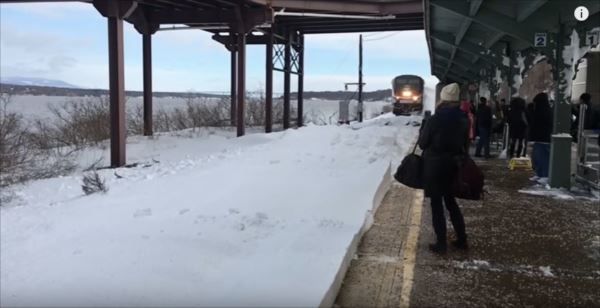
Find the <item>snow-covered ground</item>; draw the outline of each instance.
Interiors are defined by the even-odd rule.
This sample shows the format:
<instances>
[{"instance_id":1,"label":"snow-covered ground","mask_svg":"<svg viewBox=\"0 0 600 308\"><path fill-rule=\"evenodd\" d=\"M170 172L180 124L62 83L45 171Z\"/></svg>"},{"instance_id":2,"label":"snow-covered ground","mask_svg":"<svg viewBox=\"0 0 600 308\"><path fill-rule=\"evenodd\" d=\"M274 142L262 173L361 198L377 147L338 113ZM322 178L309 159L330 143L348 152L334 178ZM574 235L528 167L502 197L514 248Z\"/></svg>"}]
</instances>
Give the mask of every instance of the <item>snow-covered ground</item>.
<instances>
[{"instance_id":1,"label":"snow-covered ground","mask_svg":"<svg viewBox=\"0 0 600 308\"><path fill-rule=\"evenodd\" d=\"M81 192L81 172L69 176L36 181L11 188L17 196L12 205L0 207L0 305L54 306L150 306L241 306L264 306L271 305L318 306L331 285L352 240L370 214L375 193L391 162L393 169L414 141L418 128L408 124L420 117L396 117L386 114L361 124L346 126L310 126L271 134L252 134L235 139L232 132L212 129L166 133L150 138L138 136L128 138L128 162L140 162L139 167L99 170L106 182L109 192L86 196ZM88 156L108 156L107 150L89 150Z\"/></svg>"}]
</instances>

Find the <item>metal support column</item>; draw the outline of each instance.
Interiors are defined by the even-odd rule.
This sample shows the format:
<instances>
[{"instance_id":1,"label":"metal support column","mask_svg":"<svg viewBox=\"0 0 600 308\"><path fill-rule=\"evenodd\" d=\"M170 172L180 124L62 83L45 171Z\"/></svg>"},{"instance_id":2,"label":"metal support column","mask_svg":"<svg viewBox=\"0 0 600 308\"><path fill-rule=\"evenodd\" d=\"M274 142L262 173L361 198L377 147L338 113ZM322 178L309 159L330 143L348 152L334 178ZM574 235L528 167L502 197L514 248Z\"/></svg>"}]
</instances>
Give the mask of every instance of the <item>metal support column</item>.
<instances>
[{"instance_id":1,"label":"metal support column","mask_svg":"<svg viewBox=\"0 0 600 308\"><path fill-rule=\"evenodd\" d=\"M564 94L564 90L561 86L562 82L566 77L564 72L565 66L563 62L562 53L565 37L564 24L559 23L559 30L555 38L555 54L553 71L555 80L555 100L553 108L554 114L553 133L552 137L550 158L549 181L551 187L559 187L570 188L571 184L571 145L570 126L571 106L568 92Z\"/></svg>"},{"instance_id":2,"label":"metal support column","mask_svg":"<svg viewBox=\"0 0 600 308\"><path fill-rule=\"evenodd\" d=\"M123 19L118 17L108 17L108 38L109 60L109 94L110 98L111 148L111 167L120 167L126 165L126 153L125 149L126 145L125 108L124 75L124 66Z\"/></svg>"},{"instance_id":3,"label":"metal support column","mask_svg":"<svg viewBox=\"0 0 600 308\"><path fill-rule=\"evenodd\" d=\"M144 136L153 136L153 111L152 109L153 105L152 98L152 75L151 34L142 34L143 42L143 115L144 125L143 132Z\"/></svg>"},{"instance_id":4,"label":"metal support column","mask_svg":"<svg viewBox=\"0 0 600 308\"><path fill-rule=\"evenodd\" d=\"M298 77L297 102L297 126L299 127L303 126L303 97L304 75L304 34L301 33L299 37L299 45L298 72L297 79Z\"/></svg>"},{"instance_id":5,"label":"metal support column","mask_svg":"<svg viewBox=\"0 0 600 308\"><path fill-rule=\"evenodd\" d=\"M266 55L266 60L265 100L265 132L268 133L272 132L272 125L273 103L273 38L273 29L270 29L267 34Z\"/></svg>"},{"instance_id":6,"label":"metal support column","mask_svg":"<svg viewBox=\"0 0 600 308\"><path fill-rule=\"evenodd\" d=\"M363 42L362 33L359 37L359 70L358 91L358 121L361 122L363 121L363 75L362 71L363 61Z\"/></svg>"},{"instance_id":7,"label":"metal support column","mask_svg":"<svg viewBox=\"0 0 600 308\"><path fill-rule=\"evenodd\" d=\"M245 32L239 32L237 35L237 54L238 58L237 73L237 116L236 120L237 124L237 137L245 135L245 80L246 50L246 36Z\"/></svg>"},{"instance_id":8,"label":"metal support column","mask_svg":"<svg viewBox=\"0 0 600 308\"><path fill-rule=\"evenodd\" d=\"M291 48L292 32L288 30L286 32L286 38L284 56L284 90L283 113L283 129L288 129L290 126L290 97L291 75Z\"/></svg>"},{"instance_id":9,"label":"metal support column","mask_svg":"<svg viewBox=\"0 0 600 308\"><path fill-rule=\"evenodd\" d=\"M237 102L237 60L236 45L234 42L236 37L233 31L230 34L231 43L229 47L230 51L231 60L230 61L231 70L230 83L230 122L231 126L236 126Z\"/></svg>"},{"instance_id":10,"label":"metal support column","mask_svg":"<svg viewBox=\"0 0 600 308\"><path fill-rule=\"evenodd\" d=\"M508 88L507 99L507 103L508 105L513 94L513 85L514 81L513 74L513 64L514 66L513 59L513 53L510 42L506 41L506 56L507 56L509 60L509 64L507 70L507 82Z\"/></svg>"}]
</instances>

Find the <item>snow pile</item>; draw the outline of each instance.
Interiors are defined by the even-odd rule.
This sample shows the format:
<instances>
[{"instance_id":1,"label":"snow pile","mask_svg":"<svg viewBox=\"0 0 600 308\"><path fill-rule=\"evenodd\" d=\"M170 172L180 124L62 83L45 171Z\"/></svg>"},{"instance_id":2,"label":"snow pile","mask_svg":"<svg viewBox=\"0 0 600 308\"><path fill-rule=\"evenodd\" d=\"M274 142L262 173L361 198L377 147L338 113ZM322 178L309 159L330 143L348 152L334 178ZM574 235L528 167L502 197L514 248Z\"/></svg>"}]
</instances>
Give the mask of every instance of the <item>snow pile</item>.
<instances>
[{"instance_id":1,"label":"snow pile","mask_svg":"<svg viewBox=\"0 0 600 308\"><path fill-rule=\"evenodd\" d=\"M532 195L549 197L560 200L581 200L596 201L600 201L600 198L596 194L581 190L574 186L570 191L564 188L552 188L548 185L535 184L537 185L523 189L520 189L518 192Z\"/></svg>"},{"instance_id":2,"label":"snow pile","mask_svg":"<svg viewBox=\"0 0 600 308\"><path fill-rule=\"evenodd\" d=\"M109 188L107 193L84 196L80 188L81 175L41 180L13 188L20 197L20 205L0 207L0 259L0 305L54 306L241 306L318 306L331 286L346 255L348 247L373 209L374 197L392 161L398 163L416 136L418 128L408 124L419 117L394 117L387 114L357 126L312 126L270 134L255 134L233 139L230 132L163 134L151 139L140 137L128 139L128 162L142 162L137 167L98 171ZM89 156L109 154L102 151Z\"/></svg>"},{"instance_id":3,"label":"snow pile","mask_svg":"<svg viewBox=\"0 0 600 308\"><path fill-rule=\"evenodd\" d=\"M502 71L500 69L496 68L495 70L495 74L493 78L493 80L496 84L500 85L503 81L502 76Z\"/></svg>"},{"instance_id":4,"label":"snow pile","mask_svg":"<svg viewBox=\"0 0 600 308\"><path fill-rule=\"evenodd\" d=\"M577 66L582 58L594 46L588 45L586 41L581 47L579 35L574 28L570 37L570 45L564 46L562 53L563 62L566 66L563 70L564 79L563 77L559 86L565 95L570 98L572 85ZM588 32L600 32L600 27L597 27ZM564 100L563 103L570 103L570 100Z\"/></svg>"},{"instance_id":5,"label":"snow pile","mask_svg":"<svg viewBox=\"0 0 600 308\"><path fill-rule=\"evenodd\" d=\"M469 260L465 261L454 261L454 266L461 269L474 270L478 270L483 269L487 270L491 269L490 263L488 261L480 260Z\"/></svg>"},{"instance_id":6,"label":"snow pile","mask_svg":"<svg viewBox=\"0 0 600 308\"><path fill-rule=\"evenodd\" d=\"M524 70L525 70L525 61L526 57L521 54L522 53L518 51L516 61L517 63L513 66L519 70L514 74L513 79L513 86L516 90L512 95L512 97L518 97L519 95L519 91L523 82L523 78L522 78Z\"/></svg>"},{"instance_id":7,"label":"snow pile","mask_svg":"<svg viewBox=\"0 0 600 308\"><path fill-rule=\"evenodd\" d=\"M542 272L543 276L548 277L554 277L556 276L552 273L551 268L550 266L540 266L539 269Z\"/></svg>"}]
</instances>

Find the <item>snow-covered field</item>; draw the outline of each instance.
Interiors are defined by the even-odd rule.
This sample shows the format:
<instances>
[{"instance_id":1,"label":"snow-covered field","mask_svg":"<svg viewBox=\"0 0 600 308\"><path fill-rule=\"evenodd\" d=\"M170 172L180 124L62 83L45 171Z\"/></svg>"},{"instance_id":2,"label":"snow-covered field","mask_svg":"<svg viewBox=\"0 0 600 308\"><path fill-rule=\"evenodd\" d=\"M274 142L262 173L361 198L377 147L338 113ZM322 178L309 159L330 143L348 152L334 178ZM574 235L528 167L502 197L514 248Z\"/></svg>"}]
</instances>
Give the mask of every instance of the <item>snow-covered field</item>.
<instances>
[{"instance_id":1,"label":"snow-covered field","mask_svg":"<svg viewBox=\"0 0 600 308\"><path fill-rule=\"evenodd\" d=\"M49 107L60 107L68 102L84 102L99 98L93 97L88 97L48 96L16 95L11 98L11 102L7 107L8 111L12 111L22 114L26 119L45 118L50 118L54 116L50 111ZM338 122L339 101L315 99L304 100L304 112L306 116L306 121L321 124L334 124ZM154 112L161 110L169 112L177 108L181 109L185 109L187 100L185 98L171 97L153 97ZM370 102L372 101L364 102L364 118L368 119L381 114L383 106L392 104L388 102L378 101ZM128 97L126 105L129 111L135 110L142 107L143 101L142 97ZM353 100L350 104L351 119L356 117L357 101ZM217 98L201 99L207 103L219 101ZM295 109L297 102L293 100L290 102Z\"/></svg>"},{"instance_id":2,"label":"snow-covered field","mask_svg":"<svg viewBox=\"0 0 600 308\"><path fill-rule=\"evenodd\" d=\"M318 306L335 278L352 240L371 213L375 193L390 165L399 162L416 136L418 128L408 124L419 117L396 117L386 114L375 119L349 126L310 126L271 134L252 134L235 139L232 132L213 129L165 133L153 138L128 137L128 162L140 162L139 167L99 170L100 175L106 179L109 192L85 196L81 189L81 174L32 182L12 188L17 196L12 205L0 207L0 305L54 306L195 306L199 305L214 306ZM89 150L88 156L100 155L106 158L108 151Z\"/></svg>"}]
</instances>

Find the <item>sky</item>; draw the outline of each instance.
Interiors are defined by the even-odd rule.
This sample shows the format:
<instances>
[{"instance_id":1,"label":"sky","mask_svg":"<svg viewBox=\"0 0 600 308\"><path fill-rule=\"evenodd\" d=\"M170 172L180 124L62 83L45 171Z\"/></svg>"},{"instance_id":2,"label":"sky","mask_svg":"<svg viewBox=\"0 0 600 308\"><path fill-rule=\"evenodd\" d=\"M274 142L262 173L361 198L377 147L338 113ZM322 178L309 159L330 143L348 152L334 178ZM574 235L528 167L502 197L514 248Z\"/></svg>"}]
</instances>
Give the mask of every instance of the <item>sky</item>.
<instances>
[{"instance_id":1,"label":"sky","mask_svg":"<svg viewBox=\"0 0 600 308\"><path fill-rule=\"evenodd\" d=\"M0 77L34 77L60 80L85 88L108 88L107 22L89 3L65 3L0 4ZM209 33L197 30L160 31L153 35L153 91L190 91L225 92L229 90L230 54L222 45L212 40ZM394 76L404 74L417 74L428 80L438 80L430 76L429 57L424 30L397 32L376 32L364 34L364 60L363 73L366 91L390 88L391 80ZM358 50L358 33L345 34L307 35L305 39L305 91L343 90L345 82L357 82ZM129 24L125 22L125 86L127 90L142 90L142 36ZM265 70L265 46L249 45L247 49L247 90L252 91L264 90ZM283 88L283 73L274 72L274 92L281 92ZM296 89L296 77L292 76L292 90Z\"/></svg>"}]
</instances>

